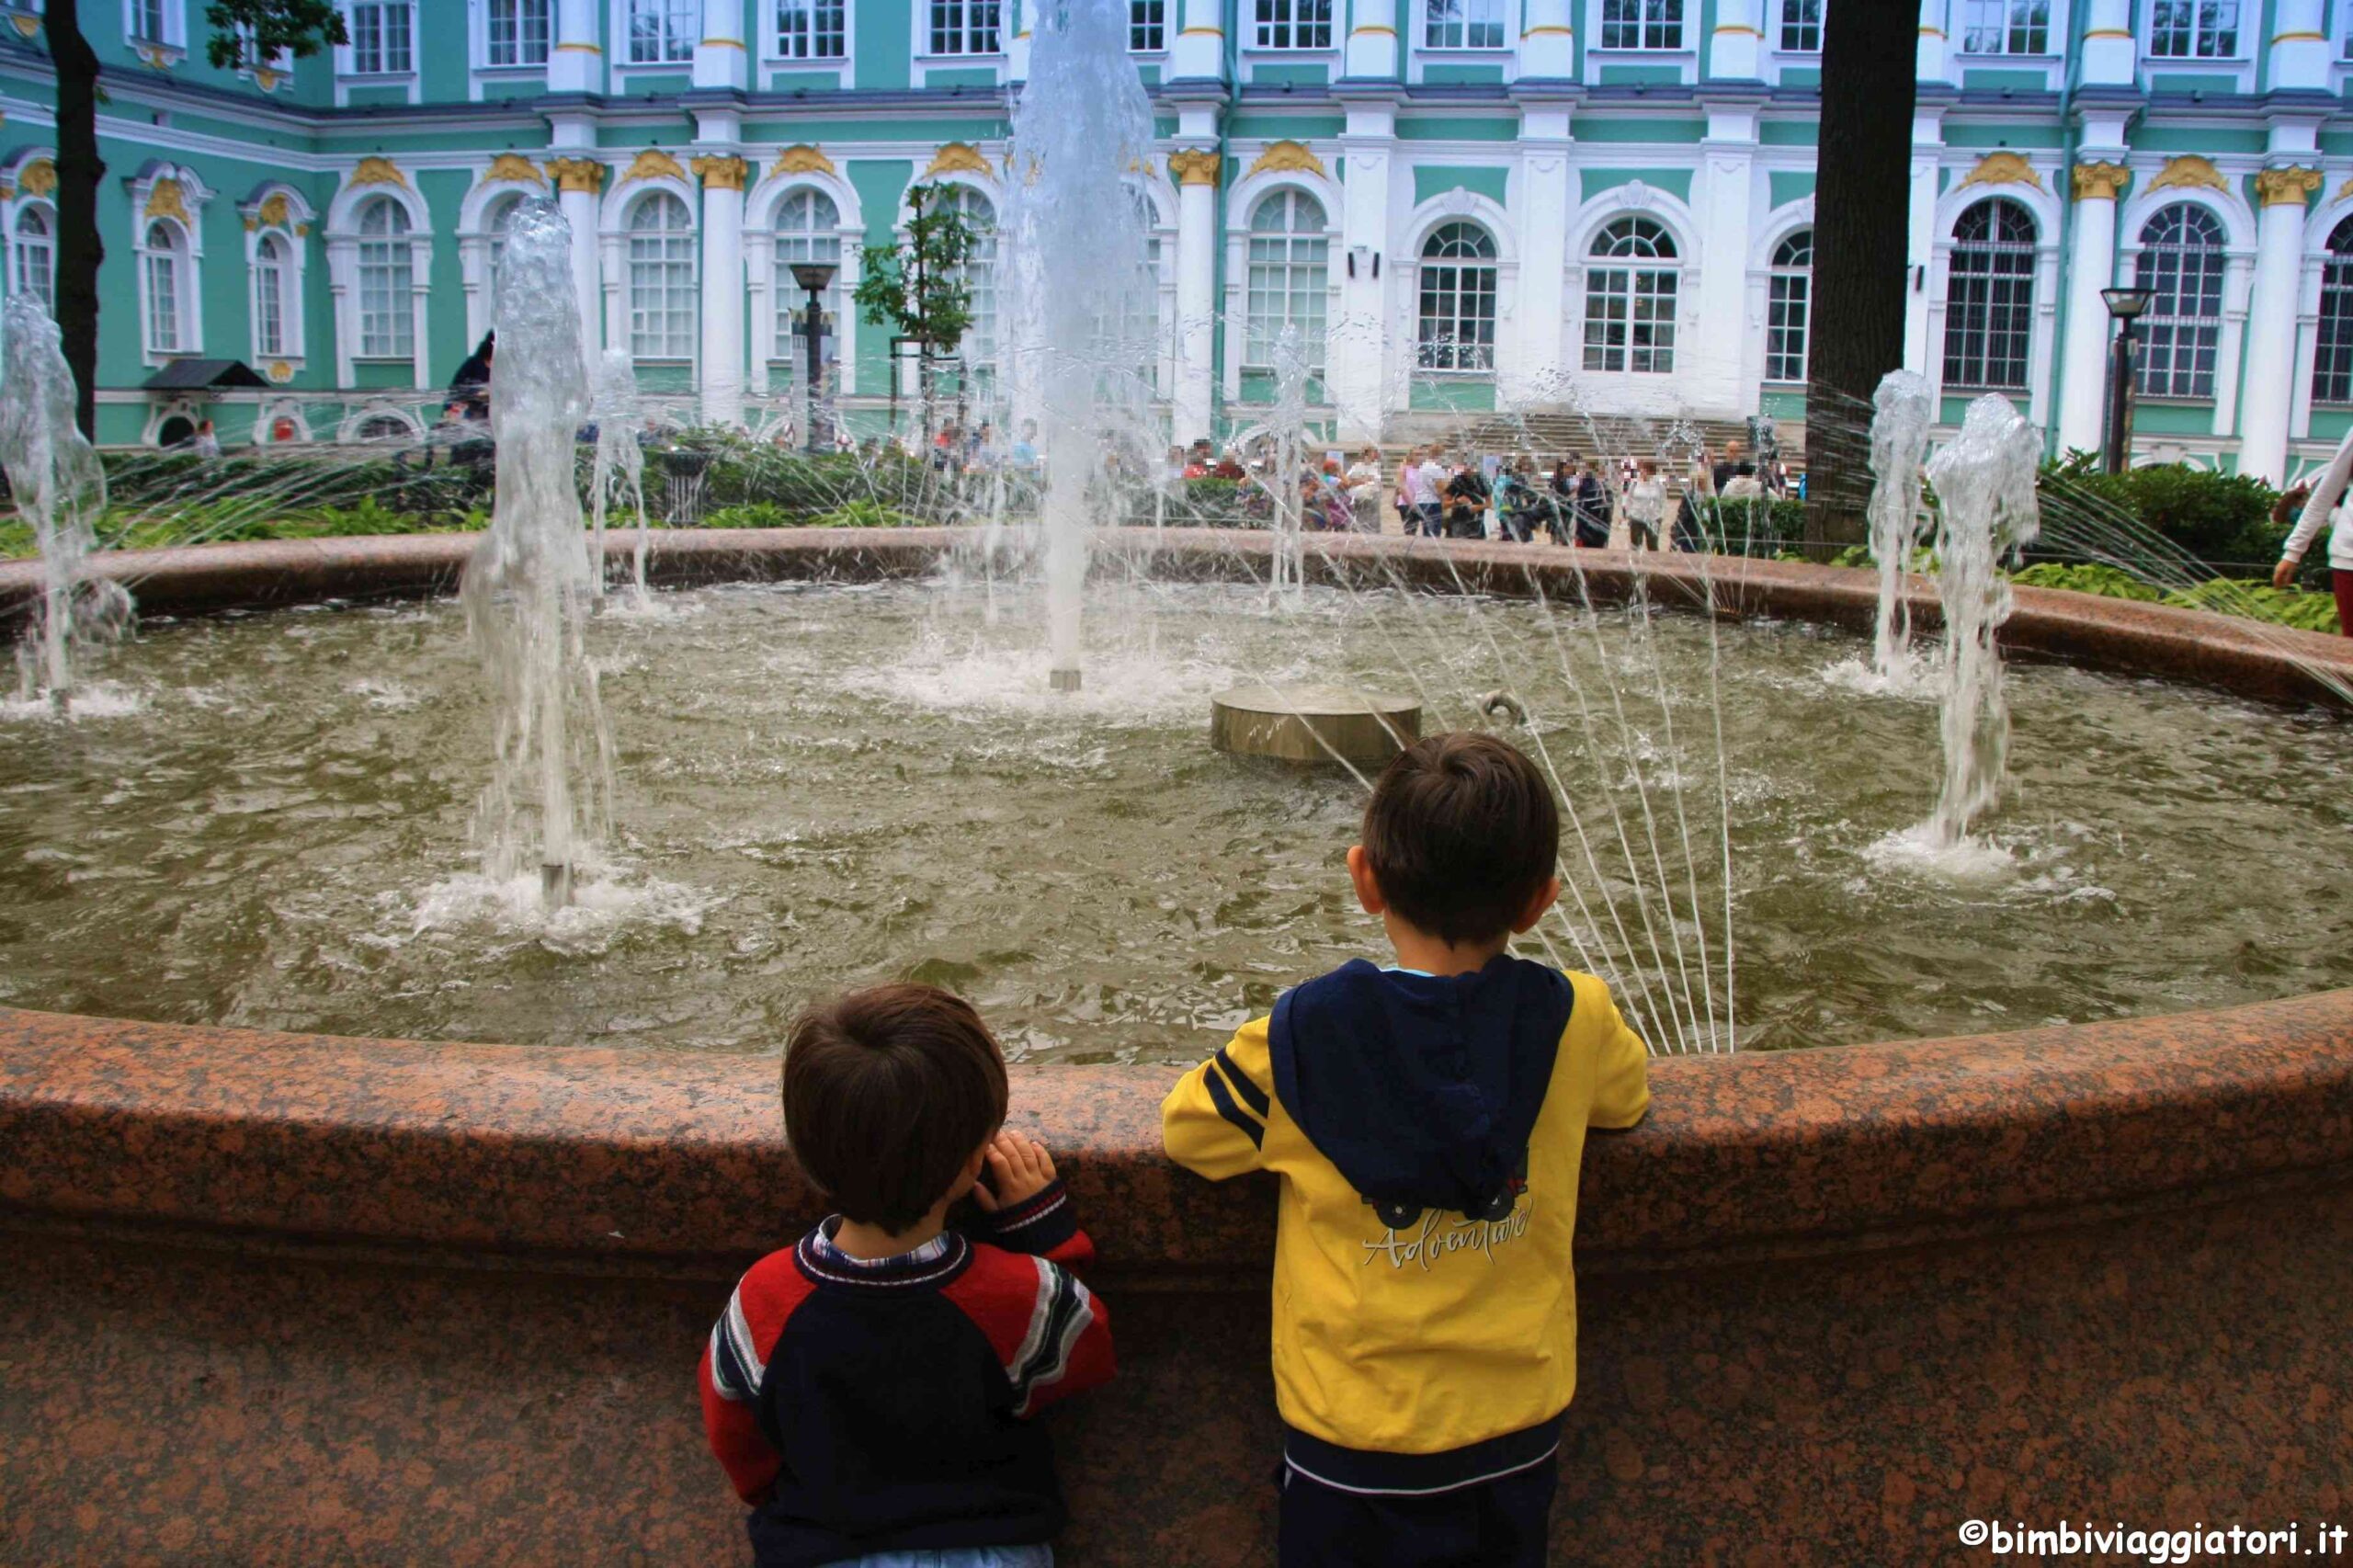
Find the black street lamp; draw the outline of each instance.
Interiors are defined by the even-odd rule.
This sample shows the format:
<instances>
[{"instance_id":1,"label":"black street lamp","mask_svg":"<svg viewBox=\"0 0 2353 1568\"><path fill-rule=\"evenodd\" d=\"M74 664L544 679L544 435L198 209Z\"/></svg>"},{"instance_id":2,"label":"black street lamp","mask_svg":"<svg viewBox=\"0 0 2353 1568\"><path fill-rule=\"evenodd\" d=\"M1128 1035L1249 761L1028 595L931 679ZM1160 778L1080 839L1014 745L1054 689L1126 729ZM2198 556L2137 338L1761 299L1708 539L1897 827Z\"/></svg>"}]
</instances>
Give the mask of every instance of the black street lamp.
<instances>
[{"instance_id":1,"label":"black street lamp","mask_svg":"<svg viewBox=\"0 0 2353 1568\"><path fill-rule=\"evenodd\" d=\"M2113 288L2101 290L2102 298L2120 329L2111 345L2104 449L2104 467L2110 474L2121 474L2128 467L2132 418L2137 392L2135 370L2135 323L2152 303L2152 291L2144 289Z\"/></svg>"},{"instance_id":2,"label":"black street lamp","mask_svg":"<svg viewBox=\"0 0 2353 1568\"><path fill-rule=\"evenodd\" d=\"M830 434L821 432L820 391L822 373L822 337L824 328L821 296L831 284L838 268L835 264L817 262L792 263L791 270L796 283L809 293L806 313L807 370L806 381L807 415L805 450L813 455L830 449Z\"/></svg>"}]
</instances>

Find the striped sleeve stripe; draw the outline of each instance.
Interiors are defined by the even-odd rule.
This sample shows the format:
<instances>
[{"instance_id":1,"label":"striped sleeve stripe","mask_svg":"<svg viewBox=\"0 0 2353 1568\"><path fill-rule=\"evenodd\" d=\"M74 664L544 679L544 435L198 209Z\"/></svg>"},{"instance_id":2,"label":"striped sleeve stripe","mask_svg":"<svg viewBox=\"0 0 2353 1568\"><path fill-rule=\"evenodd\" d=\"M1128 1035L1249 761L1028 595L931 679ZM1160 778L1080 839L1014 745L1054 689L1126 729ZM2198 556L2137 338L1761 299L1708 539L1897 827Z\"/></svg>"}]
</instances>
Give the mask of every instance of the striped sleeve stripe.
<instances>
[{"instance_id":1,"label":"striped sleeve stripe","mask_svg":"<svg viewBox=\"0 0 2353 1568\"><path fill-rule=\"evenodd\" d=\"M1038 1258L1040 1283L1029 1332L1026 1338L1013 1380L1017 1401L1016 1416L1029 1415L1039 1392L1060 1381L1066 1372L1072 1351L1093 1319L1091 1296L1074 1276L1055 1266Z\"/></svg>"},{"instance_id":2,"label":"striped sleeve stripe","mask_svg":"<svg viewBox=\"0 0 2353 1568\"><path fill-rule=\"evenodd\" d=\"M1202 1077L1215 1108L1221 1116L1248 1137L1254 1147L1263 1147L1264 1128L1262 1123L1244 1111L1236 1102L1221 1071L1213 1062Z\"/></svg>"},{"instance_id":3,"label":"striped sleeve stripe","mask_svg":"<svg viewBox=\"0 0 2353 1568\"><path fill-rule=\"evenodd\" d=\"M1225 1047L1220 1047L1214 1059L1219 1068L1230 1081L1232 1088L1256 1117L1263 1120L1268 1117L1270 1109L1270 1096L1233 1062Z\"/></svg>"},{"instance_id":4,"label":"striped sleeve stripe","mask_svg":"<svg viewBox=\"0 0 2353 1568\"><path fill-rule=\"evenodd\" d=\"M740 1285L711 1333L710 1345L713 1387L722 1399L743 1403L755 1398L766 1372L743 1309Z\"/></svg>"},{"instance_id":5,"label":"striped sleeve stripe","mask_svg":"<svg viewBox=\"0 0 2353 1568\"><path fill-rule=\"evenodd\" d=\"M1020 1213L1018 1218L1008 1220L1002 1214L995 1217L994 1228L1000 1233L1016 1232L1034 1224L1066 1206L1067 1200L1066 1191L1054 1190L1050 1200L1031 1212Z\"/></svg>"}]
</instances>

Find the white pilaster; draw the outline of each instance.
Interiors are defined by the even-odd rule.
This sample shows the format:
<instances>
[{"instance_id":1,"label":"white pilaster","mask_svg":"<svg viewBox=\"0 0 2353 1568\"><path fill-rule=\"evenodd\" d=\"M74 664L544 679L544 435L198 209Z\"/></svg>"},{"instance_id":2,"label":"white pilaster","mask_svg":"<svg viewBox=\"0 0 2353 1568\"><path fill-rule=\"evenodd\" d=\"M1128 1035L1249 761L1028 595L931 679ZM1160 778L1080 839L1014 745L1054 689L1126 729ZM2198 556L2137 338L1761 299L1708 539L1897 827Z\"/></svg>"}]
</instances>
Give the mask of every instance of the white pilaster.
<instances>
[{"instance_id":1,"label":"white pilaster","mask_svg":"<svg viewBox=\"0 0 2353 1568\"><path fill-rule=\"evenodd\" d=\"M2307 195L2320 184L2318 172L2310 168L2290 167L2261 171L2256 181L2260 215L2246 336L2245 390L2241 411L2239 472L2278 484L2285 476L2302 239Z\"/></svg>"},{"instance_id":2,"label":"white pilaster","mask_svg":"<svg viewBox=\"0 0 2353 1568\"><path fill-rule=\"evenodd\" d=\"M2082 48L2082 85L2087 87L2106 86L2131 87L2135 84L2137 48L2131 27L2131 0L2091 0Z\"/></svg>"},{"instance_id":3,"label":"white pilaster","mask_svg":"<svg viewBox=\"0 0 2353 1568\"><path fill-rule=\"evenodd\" d=\"M1347 443L1379 439L1382 423L1383 324L1392 279L1374 277L1373 260L1388 251L1395 125L1394 104L1350 104L1343 141L1342 246L1329 263L1339 290L1339 308L1327 334L1327 393L1338 409L1339 438Z\"/></svg>"},{"instance_id":4,"label":"white pilaster","mask_svg":"<svg viewBox=\"0 0 2353 1568\"><path fill-rule=\"evenodd\" d=\"M748 165L741 156L724 151L696 156L692 165L702 185L701 339L699 359L701 415L706 425L740 426L744 420L745 276L743 262L743 211Z\"/></svg>"},{"instance_id":5,"label":"white pilaster","mask_svg":"<svg viewBox=\"0 0 2353 1568\"><path fill-rule=\"evenodd\" d=\"M577 93L600 91L603 85L604 62L600 43L598 0L557 0L556 12L557 37L549 57L548 83L551 93Z\"/></svg>"},{"instance_id":6,"label":"white pilaster","mask_svg":"<svg viewBox=\"0 0 2353 1568\"><path fill-rule=\"evenodd\" d=\"M1755 80L1759 78L1763 37L1762 0L1718 0L1716 26L1710 42L1706 74L1711 80Z\"/></svg>"},{"instance_id":7,"label":"white pilaster","mask_svg":"<svg viewBox=\"0 0 2353 1568\"><path fill-rule=\"evenodd\" d=\"M1519 303L1515 326L1502 335L1518 342L1514 366L1518 386L1506 386L1507 398L1537 403L1560 401L1568 389L1568 367L1562 362L1565 341L1567 232L1572 201L1570 192L1571 114L1565 106L1530 106L1522 113L1520 205L1522 210Z\"/></svg>"},{"instance_id":8,"label":"white pilaster","mask_svg":"<svg viewBox=\"0 0 2353 1568\"><path fill-rule=\"evenodd\" d=\"M608 171L593 154L594 148L577 141L582 133L591 134L584 124L564 117L555 126L559 154L549 161L549 172L557 186L559 207L572 233L574 290L582 324L584 357L592 363L600 353L604 343L598 198Z\"/></svg>"},{"instance_id":9,"label":"white pilaster","mask_svg":"<svg viewBox=\"0 0 2353 1568\"><path fill-rule=\"evenodd\" d=\"M2077 163L2072 172L2074 200L2072 247L2067 264L2068 315L2063 348L2057 426L2059 449L2100 450L2103 434L2110 319L2100 291L2114 284L2118 210L2120 192L2131 176L2120 164L2098 161Z\"/></svg>"},{"instance_id":10,"label":"white pilaster","mask_svg":"<svg viewBox=\"0 0 2353 1568\"><path fill-rule=\"evenodd\" d=\"M1222 0L1180 0L1182 23L1171 52L1169 81L1223 81L1225 74L1226 40L1224 30L1224 10Z\"/></svg>"},{"instance_id":11,"label":"white pilaster","mask_svg":"<svg viewBox=\"0 0 2353 1568\"><path fill-rule=\"evenodd\" d=\"M1696 352L1691 379L1695 401L1700 407L1756 412L1757 385L1745 380L1745 364L1749 330L1747 326L1746 297L1756 180L1754 171L1759 114L1752 104L1711 107L1702 152L1701 180L1694 194L1694 213L1701 226L1698 321L1730 327L1679 335L1678 348L1688 343Z\"/></svg>"},{"instance_id":12,"label":"white pilaster","mask_svg":"<svg viewBox=\"0 0 2353 1568\"><path fill-rule=\"evenodd\" d=\"M1214 144L1180 151L1170 159L1171 176L1178 186L1176 385L1173 400L1173 436L1180 443L1214 436L1214 300L1218 183L1223 159Z\"/></svg>"},{"instance_id":13,"label":"white pilaster","mask_svg":"<svg viewBox=\"0 0 2353 1568\"><path fill-rule=\"evenodd\" d=\"M1351 0L1347 7L1349 31L1346 42L1344 77L1352 81L1387 81L1399 79L1402 52L1395 25L1397 11L1392 0Z\"/></svg>"},{"instance_id":14,"label":"white pilaster","mask_svg":"<svg viewBox=\"0 0 2353 1568\"><path fill-rule=\"evenodd\" d=\"M1952 60L1957 49L1948 31L1949 0L1922 0L1915 64L1917 81L1922 84L1948 84L1953 81Z\"/></svg>"},{"instance_id":15,"label":"white pilaster","mask_svg":"<svg viewBox=\"0 0 2353 1568\"><path fill-rule=\"evenodd\" d=\"M2268 86L2271 91L2329 91L2330 51L2325 26L2323 0L2277 0L2273 35L2269 43Z\"/></svg>"},{"instance_id":16,"label":"white pilaster","mask_svg":"<svg viewBox=\"0 0 2353 1568\"><path fill-rule=\"evenodd\" d=\"M1926 286L1927 273L1938 252L1935 214L1937 201L1938 160L1942 153L1941 109L1924 109L1915 117L1909 196L1904 353L1904 367L1935 381L1938 379L1931 337L1930 289Z\"/></svg>"},{"instance_id":17,"label":"white pilaster","mask_svg":"<svg viewBox=\"0 0 2353 1568\"><path fill-rule=\"evenodd\" d=\"M1526 0L1524 30L1519 42L1518 78L1521 80L1571 80L1574 75L1574 9L1571 0Z\"/></svg>"},{"instance_id":18,"label":"white pilaster","mask_svg":"<svg viewBox=\"0 0 2353 1568\"><path fill-rule=\"evenodd\" d=\"M692 80L697 89L745 89L748 84L748 53L744 0L702 0L700 34L693 55Z\"/></svg>"}]
</instances>

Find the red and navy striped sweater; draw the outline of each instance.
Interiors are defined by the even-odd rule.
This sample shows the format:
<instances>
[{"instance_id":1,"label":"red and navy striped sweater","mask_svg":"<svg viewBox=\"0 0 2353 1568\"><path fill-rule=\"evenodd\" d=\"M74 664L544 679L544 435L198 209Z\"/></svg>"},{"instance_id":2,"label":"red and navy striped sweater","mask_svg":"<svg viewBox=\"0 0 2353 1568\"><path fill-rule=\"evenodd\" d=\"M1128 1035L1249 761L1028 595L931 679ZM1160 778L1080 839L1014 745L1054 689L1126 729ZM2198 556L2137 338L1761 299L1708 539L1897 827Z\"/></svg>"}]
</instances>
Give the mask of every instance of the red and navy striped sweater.
<instances>
[{"instance_id":1,"label":"red and navy striped sweater","mask_svg":"<svg viewBox=\"0 0 2353 1568\"><path fill-rule=\"evenodd\" d=\"M980 1242L950 1231L917 1251L872 1263L851 1259L832 1245L830 1219L789 1250L766 1256L744 1276L710 1335L698 1374L709 1441L738 1494L753 1507L748 1525L759 1568L804 1568L873 1552L1045 1543L1060 1531L1066 1516L1047 1432L1028 1418L1055 1401L1109 1379L1114 1365L1107 1311L1071 1273L1094 1259L1059 1181L1020 1205L979 1218Z\"/></svg>"}]
</instances>

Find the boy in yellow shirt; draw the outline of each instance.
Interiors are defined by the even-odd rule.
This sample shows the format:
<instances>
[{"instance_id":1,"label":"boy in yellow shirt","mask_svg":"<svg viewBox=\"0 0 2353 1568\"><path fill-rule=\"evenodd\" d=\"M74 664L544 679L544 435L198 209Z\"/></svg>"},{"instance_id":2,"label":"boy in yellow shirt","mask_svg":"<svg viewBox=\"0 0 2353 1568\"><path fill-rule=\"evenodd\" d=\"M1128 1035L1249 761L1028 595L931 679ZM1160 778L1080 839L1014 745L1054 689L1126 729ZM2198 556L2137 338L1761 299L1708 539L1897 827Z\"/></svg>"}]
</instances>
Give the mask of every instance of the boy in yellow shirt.
<instances>
[{"instance_id":1,"label":"boy in yellow shirt","mask_svg":"<svg viewBox=\"0 0 2353 1568\"><path fill-rule=\"evenodd\" d=\"M1165 1147L1176 1161L1212 1180L1265 1169L1280 1176L1272 1341L1278 1407L1286 1428L1279 1549L1283 1568L1422 1564L1542 1565L1560 1426L1575 1384L1575 1308L1571 1248L1586 1130L1631 1128L1647 1110L1645 1050L1598 980L1511 957L1509 937L1530 930L1557 897L1558 810L1543 776L1523 754L1494 736L1456 733L1426 738L1396 757L1378 780L1347 866L1360 904L1383 920L1398 962L1385 969L1360 959L1291 990L1177 1085L1163 1106Z\"/></svg>"}]
</instances>

